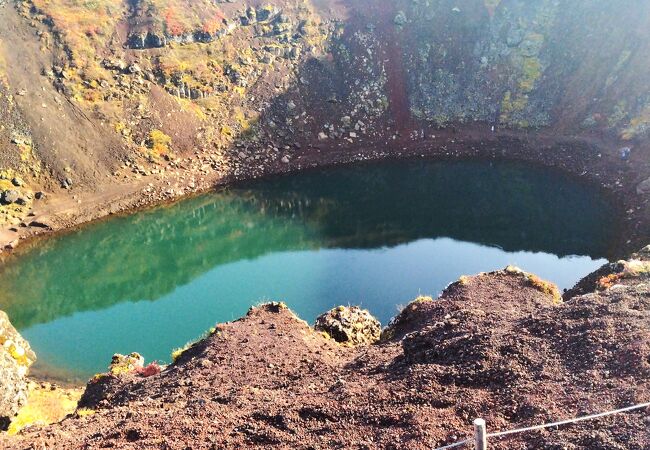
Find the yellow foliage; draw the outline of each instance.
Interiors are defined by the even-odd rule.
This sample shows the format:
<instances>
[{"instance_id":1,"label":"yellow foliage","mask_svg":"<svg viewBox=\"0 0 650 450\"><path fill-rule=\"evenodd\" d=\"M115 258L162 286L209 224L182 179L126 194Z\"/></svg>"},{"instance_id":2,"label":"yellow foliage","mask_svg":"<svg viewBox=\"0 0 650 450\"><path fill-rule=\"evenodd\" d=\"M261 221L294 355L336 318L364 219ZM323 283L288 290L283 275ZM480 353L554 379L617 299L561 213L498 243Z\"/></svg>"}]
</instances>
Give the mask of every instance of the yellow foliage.
<instances>
[{"instance_id":1,"label":"yellow foliage","mask_svg":"<svg viewBox=\"0 0 650 450\"><path fill-rule=\"evenodd\" d=\"M30 383L27 404L21 409L16 417L12 421L7 432L11 435L18 433L23 428L34 425L42 426L57 422L75 411L79 399L82 393L82 389L67 389L59 388L53 389L49 386L42 387L34 383Z\"/></svg>"},{"instance_id":2,"label":"yellow foliage","mask_svg":"<svg viewBox=\"0 0 650 450\"><path fill-rule=\"evenodd\" d=\"M522 71L522 75L519 81L519 87L522 92L527 93L532 91L534 87L537 80L541 77L542 71L542 67L541 63L538 58L525 58L523 64Z\"/></svg>"},{"instance_id":3,"label":"yellow foliage","mask_svg":"<svg viewBox=\"0 0 650 450\"><path fill-rule=\"evenodd\" d=\"M183 347L174 349L171 354L172 362L176 362L176 361L185 351L191 347L192 343L188 342Z\"/></svg>"},{"instance_id":4,"label":"yellow foliage","mask_svg":"<svg viewBox=\"0 0 650 450\"><path fill-rule=\"evenodd\" d=\"M182 111L191 112L200 120L206 120L207 116L201 107L197 104L189 100L185 99L178 99L179 103L181 107Z\"/></svg>"},{"instance_id":5,"label":"yellow foliage","mask_svg":"<svg viewBox=\"0 0 650 450\"><path fill-rule=\"evenodd\" d=\"M88 408L80 408L76 410L76 415L79 417L84 417L89 416L95 414L96 411Z\"/></svg>"},{"instance_id":6,"label":"yellow foliage","mask_svg":"<svg viewBox=\"0 0 650 450\"><path fill-rule=\"evenodd\" d=\"M10 180L4 179L0 179L0 191L4 191L12 189L14 187Z\"/></svg>"},{"instance_id":7,"label":"yellow foliage","mask_svg":"<svg viewBox=\"0 0 650 450\"><path fill-rule=\"evenodd\" d=\"M154 129L149 134L147 141L147 146L150 150L152 155L156 157L167 155L171 152L169 147L172 142L171 138L160 130Z\"/></svg>"},{"instance_id":8,"label":"yellow foliage","mask_svg":"<svg viewBox=\"0 0 650 450\"><path fill-rule=\"evenodd\" d=\"M105 46L110 38L117 23L122 17L126 4L120 0L31 0L35 8L51 19L56 30L63 36L69 47L78 66L82 67L95 59L95 49Z\"/></svg>"},{"instance_id":9,"label":"yellow foliage","mask_svg":"<svg viewBox=\"0 0 650 450\"><path fill-rule=\"evenodd\" d=\"M227 136L232 137L234 134L232 130L229 126L225 125L224 124L221 128L221 134Z\"/></svg>"},{"instance_id":10,"label":"yellow foliage","mask_svg":"<svg viewBox=\"0 0 650 450\"><path fill-rule=\"evenodd\" d=\"M629 140L647 133L650 132L650 104L645 106L645 107L638 116L631 119L629 125L622 130L620 134L621 138L625 140Z\"/></svg>"},{"instance_id":11,"label":"yellow foliage","mask_svg":"<svg viewBox=\"0 0 650 450\"><path fill-rule=\"evenodd\" d=\"M563 300L560 292L557 286L553 283L543 280L537 276L532 274L527 274L527 278L531 285L536 289L544 293L552 296L554 303L559 303Z\"/></svg>"},{"instance_id":12,"label":"yellow foliage","mask_svg":"<svg viewBox=\"0 0 650 450\"><path fill-rule=\"evenodd\" d=\"M501 111L500 120L505 123L511 123L511 118L513 113L519 112L524 110L528 103L528 97L524 94L518 94L514 99L511 91L507 91L505 94L501 104Z\"/></svg>"}]
</instances>

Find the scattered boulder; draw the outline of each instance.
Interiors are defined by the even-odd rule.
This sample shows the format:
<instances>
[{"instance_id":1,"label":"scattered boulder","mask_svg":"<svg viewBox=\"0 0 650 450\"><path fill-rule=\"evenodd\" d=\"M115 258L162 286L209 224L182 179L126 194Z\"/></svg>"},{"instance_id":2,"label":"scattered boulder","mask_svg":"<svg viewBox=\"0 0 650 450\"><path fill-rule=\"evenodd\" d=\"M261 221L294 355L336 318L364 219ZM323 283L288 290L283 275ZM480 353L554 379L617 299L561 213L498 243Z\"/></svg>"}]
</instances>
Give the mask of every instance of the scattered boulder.
<instances>
[{"instance_id":1,"label":"scattered boulder","mask_svg":"<svg viewBox=\"0 0 650 450\"><path fill-rule=\"evenodd\" d=\"M26 403L28 387L26 376L30 365L36 360L36 356L28 344L11 324L6 313L0 311L0 381L0 430L6 430L12 418L17 414L19 409Z\"/></svg>"},{"instance_id":2,"label":"scattered boulder","mask_svg":"<svg viewBox=\"0 0 650 450\"><path fill-rule=\"evenodd\" d=\"M339 306L317 317L314 329L326 333L338 342L354 346L373 344L379 340L381 333L381 323L367 311L355 306L349 307Z\"/></svg>"},{"instance_id":3,"label":"scattered boulder","mask_svg":"<svg viewBox=\"0 0 650 450\"><path fill-rule=\"evenodd\" d=\"M648 178L643 181L637 185L636 190L637 194L641 195L645 195L649 193L650 193L650 178Z\"/></svg>"},{"instance_id":4,"label":"scattered boulder","mask_svg":"<svg viewBox=\"0 0 650 450\"><path fill-rule=\"evenodd\" d=\"M10 204L17 203L19 202L21 198L20 193L16 190L11 189L3 192L0 199L1 203L6 204Z\"/></svg>"},{"instance_id":5,"label":"scattered boulder","mask_svg":"<svg viewBox=\"0 0 650 450\"><path fill-rule=\"evenodd\" d=\"M401 27L404 26L407 22L407 18L404 12L404 11L399 10L394 19L395 26L396 25Z\"/></svg>"}]
</instances>

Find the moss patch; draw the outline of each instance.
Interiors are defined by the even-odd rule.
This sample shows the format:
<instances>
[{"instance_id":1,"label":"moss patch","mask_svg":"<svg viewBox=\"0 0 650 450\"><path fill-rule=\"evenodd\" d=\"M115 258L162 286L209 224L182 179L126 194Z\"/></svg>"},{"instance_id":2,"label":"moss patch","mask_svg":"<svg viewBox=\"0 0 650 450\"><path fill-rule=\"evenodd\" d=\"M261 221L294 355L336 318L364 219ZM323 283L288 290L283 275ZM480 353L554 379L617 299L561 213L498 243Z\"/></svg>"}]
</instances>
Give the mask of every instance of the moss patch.
<instances>
[{"instance_id":1,"label":"moss patch","mask_svg":"<svg viewBox=\"0 0 650 450\"><path fill-rule=\"evenodd\" d=\"M82 393L82 389L67 389L61 388L48 384L39 384L31 382L29 387L27 404L22 408L9 426L8 433L12 435L17 433L25 427L37 425L42 426L61 421L65 417L75 411L79 399Z\"/></svg>"}]
</instances>

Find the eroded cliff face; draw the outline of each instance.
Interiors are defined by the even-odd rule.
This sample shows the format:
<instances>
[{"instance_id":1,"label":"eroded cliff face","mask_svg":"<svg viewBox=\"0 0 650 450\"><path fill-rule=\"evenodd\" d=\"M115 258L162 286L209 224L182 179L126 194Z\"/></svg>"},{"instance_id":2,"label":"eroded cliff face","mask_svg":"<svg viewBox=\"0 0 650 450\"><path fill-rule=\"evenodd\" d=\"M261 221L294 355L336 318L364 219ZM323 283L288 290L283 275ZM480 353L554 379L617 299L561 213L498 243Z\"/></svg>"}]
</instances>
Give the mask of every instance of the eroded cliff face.
<instances>
[{"instance_id":1,"label":"eroded cliff face","mask_svg":"<svg viewBox=\"0 0 650 450\"><path fill-rule=\"evenodd\" d=\"M586 152L561 145L546 156L529 152L528 159L563 166L637 198L629 202L632 210L645 202L650 183L639 184L650 176L648 133L650 122L649 36L650 6L642 0L605 2L593 0L489 0L305 1L195 2L179 0L103 0L85 4L66 0L6 2L0 10L0 67L3 126L0 135L3 157L0 161L2 191L18 191L3 199L4 223L24 222L35 193L41 188L56 195L104 189L108 185L139 185L141 197L170 198L229 177L248 177L326 162L343 161L371 148L376 155L435 148L454 155L473 152L466 149L446 150L458 140L475 143L501 136L550 136L549 149L564 137L584 139L591 146ZM25 186L9 186L16 172L25 180ZM16 209L16 197L29 206ZM509 144L498 141L502 153Z\"/></svg>"}]
</instances>

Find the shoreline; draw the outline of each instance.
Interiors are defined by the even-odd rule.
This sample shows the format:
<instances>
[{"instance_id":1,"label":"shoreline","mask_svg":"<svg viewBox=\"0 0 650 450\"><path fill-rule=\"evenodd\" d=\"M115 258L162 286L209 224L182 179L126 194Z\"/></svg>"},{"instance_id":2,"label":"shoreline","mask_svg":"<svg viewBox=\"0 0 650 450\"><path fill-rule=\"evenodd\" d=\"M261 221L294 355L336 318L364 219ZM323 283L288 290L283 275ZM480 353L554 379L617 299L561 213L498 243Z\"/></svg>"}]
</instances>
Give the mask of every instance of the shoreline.
<instances>
[{"instance_id":1,"label":"shoreline","mask_svg":"<svg viewBox=\"0 0 650 450\"><path fill-rule=\"evenodd\" d=\"M419 141L396 140L391 143L370 143L358 146L353 152L353 146L324 150L315 145L310 145L296 155L288 164L277 160L260 170L244 164L240 173L213 172L196 182L195 177L199 175L190 169L178 171L171 176L148 176L126 183L109 185L108 191L75 190L53 194L41 204L36 204L30 222L48 225L46 227L26 226L8 226L0 230L0 262L45 237L73 231L108 218L133 214L148 209L167 206L192 197L209 193L243 182L345 165L393 160L425 159L434 161L475 159L512 161L557 169L569 176L597 187L628 217L621 221L620 239L612 253L622 256L643 244L646 239L642 230L647 229L650 221L650 210L644 197L636 194L634 187L644 175L635 172L641 167L629 161L617 161L615 146L611 143L567 136L551 137L542 133L492 132L479 128L465 132L446 129L438 130L438 134ZM571 150L573 157L566 160L565 147ZM196 158L188 157L182 163L190 163ZM610 167L608 171L600 170L604 167Z\"/></svg>"},{"instance_id":2,"label":"shoreline","mask_svg":"<svg viewBox=\"0 0 650 450\"><path fill-rule=\"evenodd\" d=\"M113 367L87 384L77 410L60 423L30 428L15 436L0 436L0 442L17 449L32 444L129 446L135 441L144 448L159 448L161 443L182 442L206 449L218 441L227 449L264 444L326 446L345 432L345 442L363 443L366 436L373 436L373 445L384 447L402 441L409 448L435 447L459 440L455 432L467 428L467 419L484 417L495 426L505 429L543 421L549 410L529 409L543 400L553 415L575 415L585 401L595 412L623 402L627 405L647 390L647 383L619 364L621 357L642 365L643 354L629 354L629 348L647 333L647 315L635 307L648 302L647 274L621 278L617 287L590 286L589 292L559 301L559 293L548 283L511 265L501 270L463 277L452 283L436 298L420 296L408 304L379 336L372 316L353 308L338 307L326 313L335 328L338 314L355 319L346 323L346 341L303 321L283 303L266 303L251 308L242 318L216 325L205 337L187 346L169 366L146 372L140 368ZM551 445L560 436L567 442L591 436L593 425L585 424L547 436L522 435L518 444L539 448ZM643 416L630 415L630 422L606 427L640 440ZM605 322L604 335L583 333L594 319ZM592 376L603 362L613 369L604 378ZM645 248L635 258L629 264L647 263ZM590 345L602 350L602 361L593 359ZM495 322L502 324L497 332L492 327ZM124 433L113 431L126 424ZM466 406L477 396L480 402ZM117 361L141 356L132 354Z\"/></svg>"}]
</instances>

